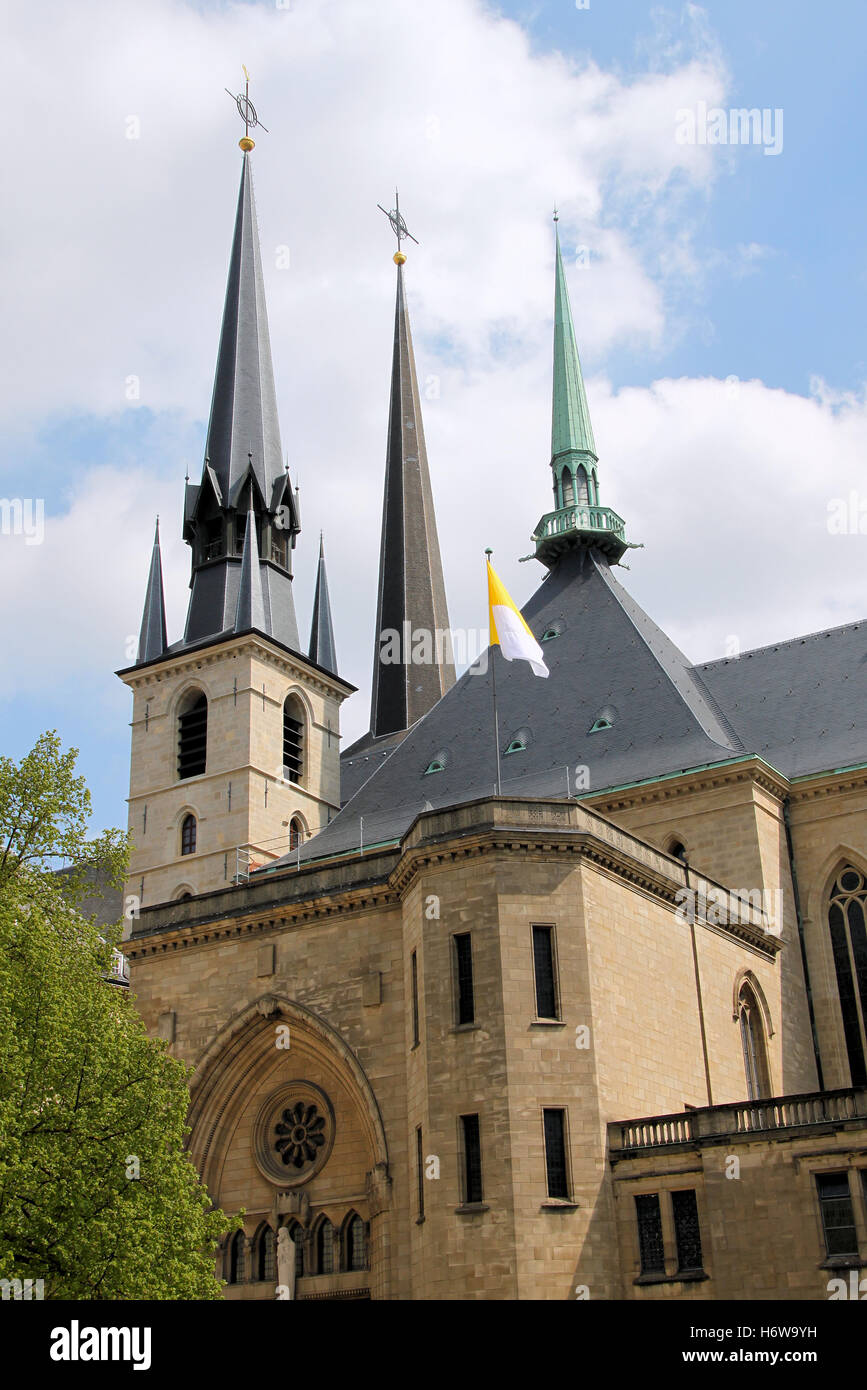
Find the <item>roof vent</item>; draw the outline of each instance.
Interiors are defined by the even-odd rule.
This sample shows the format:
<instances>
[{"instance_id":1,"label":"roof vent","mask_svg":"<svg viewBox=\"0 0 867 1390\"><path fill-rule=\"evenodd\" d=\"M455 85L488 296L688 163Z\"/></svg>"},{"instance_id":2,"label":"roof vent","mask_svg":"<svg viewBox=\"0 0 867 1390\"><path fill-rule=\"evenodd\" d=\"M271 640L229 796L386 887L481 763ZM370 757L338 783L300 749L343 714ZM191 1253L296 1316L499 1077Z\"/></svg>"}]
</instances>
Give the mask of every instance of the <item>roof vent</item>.
<instances>
[{"instance_id":1,"label":"roof vent","mask_svg":"<svg viewBox=\"0 0 867 1390\"><path fill-rule=\"evenodd\" d=\"M563 618L557 618L546 627L540 639L543 642L554 640L562 635L565 625Z\"/></svg>"},{"instance_id":2,"label":"roof vent","mask_svg":"<svg viewBox=\"0 0 867 1390\"><path fill-rule=\"evenodd\" d=\"M593 733L612 728L615 722L616 712L613 706L604 706L599 711L588 732Z\"/></svg>"},{"instance_id":3,"label":"roof vent","mask_svg":"<svg viewBox=\"0 0 867 1390\"><path fill-rule=\"evenodd\" d=\"M427 776L432 774L439 773L444 771L448 762L448 755L447 750L441 749L430 762L426 768L423 775Z\"/></svg>"},{"instance_id":4,"label":"roof vent","mask_svg":"<svg viewBox=\"0 0 867 1390\"><path fill-rule=\"evenodd\" d=\"M527 749L532 740L532 735L529 727L523 727L516 731L509 740L504 752L506 755L524 751Z\"/></svg>"}]
</instances>

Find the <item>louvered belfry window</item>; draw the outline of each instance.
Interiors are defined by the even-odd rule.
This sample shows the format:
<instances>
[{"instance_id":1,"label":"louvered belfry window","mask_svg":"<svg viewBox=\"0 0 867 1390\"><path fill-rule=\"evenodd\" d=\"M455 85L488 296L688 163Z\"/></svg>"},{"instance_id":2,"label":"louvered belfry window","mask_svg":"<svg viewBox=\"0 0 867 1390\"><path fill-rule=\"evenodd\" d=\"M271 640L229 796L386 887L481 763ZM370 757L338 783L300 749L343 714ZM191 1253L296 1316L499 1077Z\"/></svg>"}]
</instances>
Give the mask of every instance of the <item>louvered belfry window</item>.
<instances>
[{"instance_id":1,"label":"louvered belfry window","mask_svg":"<svg viewBox=\"0 0 867 1390\"><path fill-rule=\"evenodd\" d=\"M206 769L207 731L208 709L206 696L202 694L179 715L178 744L178 777L184 779L203 774Z\"/></svg>"},{"instance_id":2,"label":"louvered belfry window","mask_svg":"<svg viewBox=\"0 0 867 1390\"><path fill-rule=\"evenodd\" d=\"M303 748L304 728L302 712L297 703L291 697L284 703L283 728L283 754L284 776L292 782L300 783L303 773Z\"/></svg>"}]
</instances>

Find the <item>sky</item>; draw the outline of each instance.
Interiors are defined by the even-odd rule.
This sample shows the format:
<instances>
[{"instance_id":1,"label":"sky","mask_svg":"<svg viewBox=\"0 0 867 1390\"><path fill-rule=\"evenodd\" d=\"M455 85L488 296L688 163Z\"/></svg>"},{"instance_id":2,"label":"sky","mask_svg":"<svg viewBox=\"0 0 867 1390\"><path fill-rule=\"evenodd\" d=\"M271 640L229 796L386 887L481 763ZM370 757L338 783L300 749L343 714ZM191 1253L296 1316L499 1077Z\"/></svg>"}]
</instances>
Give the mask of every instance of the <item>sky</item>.
<instances>
[{"instance_id":1,"label":"sky","mask_svg":"<svg viewBox=\"0 0 867 1390\"><path fill-rule=\"evenodd\" d=\"M705 5L553 0L495 6L472 0L294 0L231 4L119 0L2 4L0 11L7 107L1 293L5 355L0 381L0 753L19 759L49 727L76 749L94 798L93 829L126 824L131 696L113 672L129 664L139 629L155 515L160 517L170 641L183 633L190 555L181 538L183 478L200 474L241 159L237 113L225 89L239 91L245 62L260 118L254 177L283 443L303 504L294 580L302 638L309 632L320 528L324 530L339 668L360 691L342 707L345 743L368 728L394 298L393 238L377 203L392 207L395 184L412 233L406 276L451 623L472 632L485 626L484 547L519 604L543 577L537 562L523 563L537 519L553 506L549 462L555 201L600 463L600 498L627 519L627 588L695 662L863 618L867 612L866 212L863 128L867 9L853 0L709 0ZM762 116L750 142L731 142L741 107Z\"/></svg>"}]
</instances>

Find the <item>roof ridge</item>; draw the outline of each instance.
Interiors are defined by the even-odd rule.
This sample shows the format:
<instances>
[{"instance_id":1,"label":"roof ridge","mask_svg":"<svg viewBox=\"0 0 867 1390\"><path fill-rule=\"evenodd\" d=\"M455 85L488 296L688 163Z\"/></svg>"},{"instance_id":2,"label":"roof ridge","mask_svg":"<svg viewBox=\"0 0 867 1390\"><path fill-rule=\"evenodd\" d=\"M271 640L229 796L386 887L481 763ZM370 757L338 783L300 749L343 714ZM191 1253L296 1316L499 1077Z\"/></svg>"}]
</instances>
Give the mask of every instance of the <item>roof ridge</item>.
<instances>
[{"instance_id":1,"label":"roof ridge","mask_svg":"<svg viewBox=\"0 0 867 1390\"><path fill-rule=\"evenodd\" d=\"M696 663L690 670L699 671L741 660L745 657L800 644L815 638L856 630L867 622L867 617L853 622L846 623L781 640L764 644L759 647L746 649L736 656L720 657L704 663Z\"/></svg>"}]
</instances>

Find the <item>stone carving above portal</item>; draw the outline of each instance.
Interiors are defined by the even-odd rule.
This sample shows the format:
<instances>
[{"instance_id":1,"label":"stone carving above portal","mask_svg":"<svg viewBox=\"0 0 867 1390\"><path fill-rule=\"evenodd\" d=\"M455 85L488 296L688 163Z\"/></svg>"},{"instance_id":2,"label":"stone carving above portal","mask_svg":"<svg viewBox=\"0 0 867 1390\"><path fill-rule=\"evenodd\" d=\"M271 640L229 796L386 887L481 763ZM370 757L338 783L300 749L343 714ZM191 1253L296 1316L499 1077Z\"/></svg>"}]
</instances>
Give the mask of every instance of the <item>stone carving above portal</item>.
<instances>
[{"instance_id":1,"label":"stone carving above portal","mask_svg":"<svg viewBox=\"0 0 867 1390\"><path fill-rule=\"evenodd\" d=\"M287 1082L270 1095L260 1109L253 1130L253 1149L258 1168L268 1180L282 1188L292 1188L305 1183L321 1170L329 1156L334 1142L335 1126L334 1112L330 1100L320 1088L305 1079Z\"/></svg>"}]
</instances>

